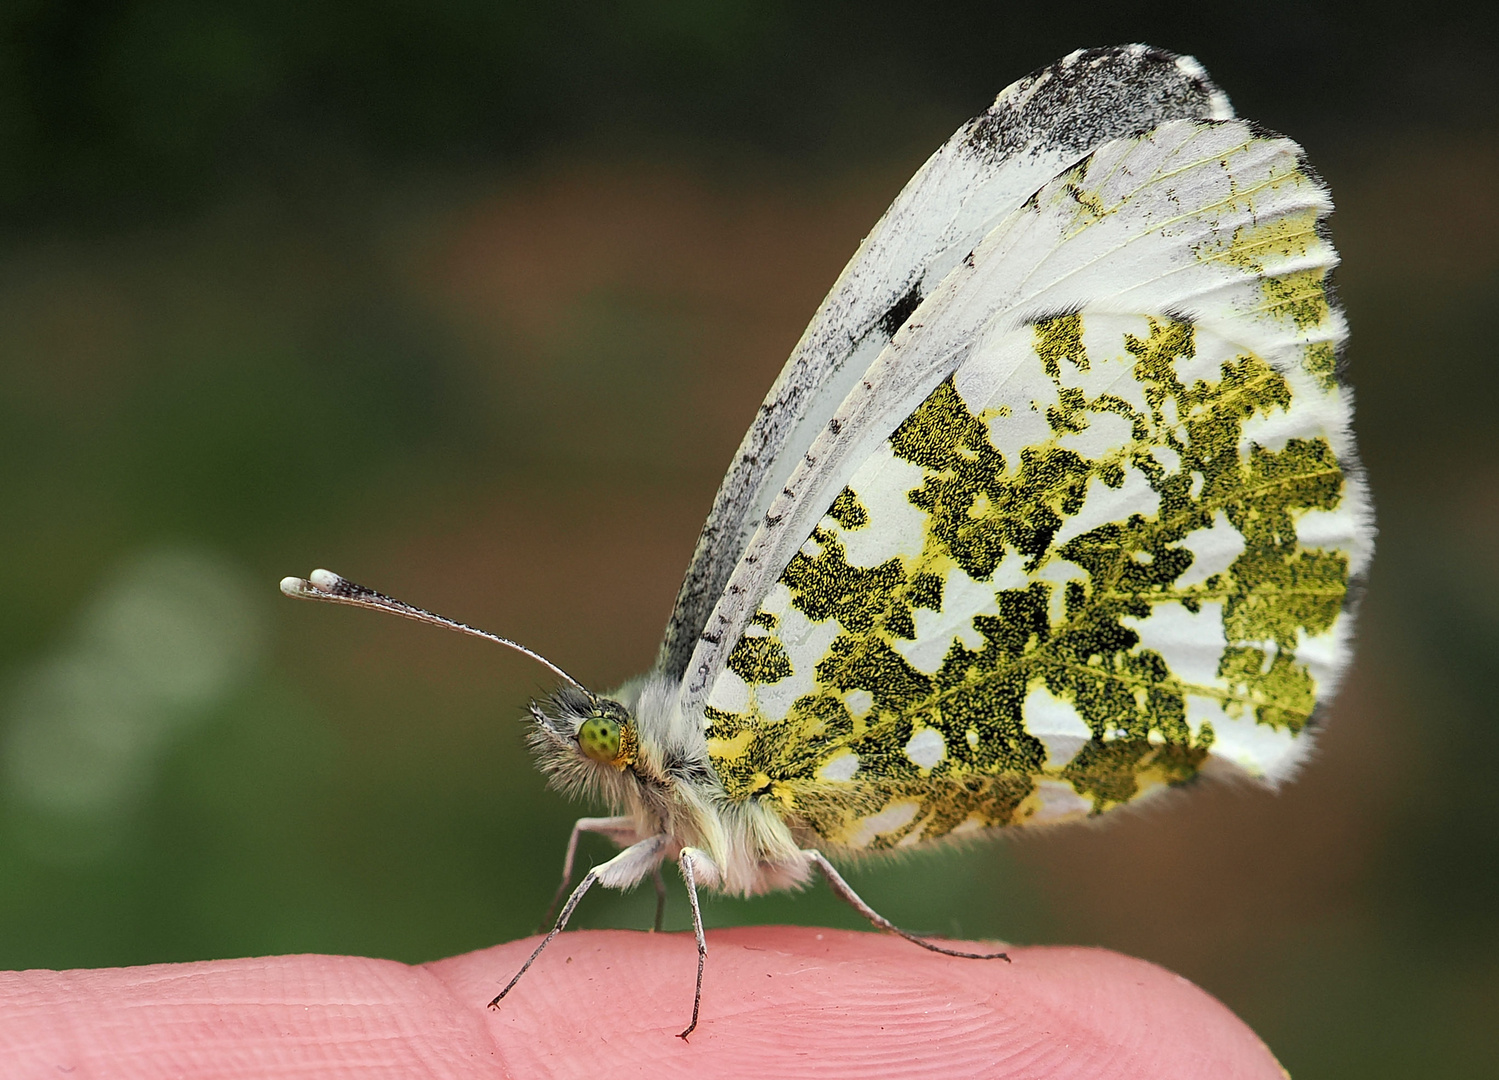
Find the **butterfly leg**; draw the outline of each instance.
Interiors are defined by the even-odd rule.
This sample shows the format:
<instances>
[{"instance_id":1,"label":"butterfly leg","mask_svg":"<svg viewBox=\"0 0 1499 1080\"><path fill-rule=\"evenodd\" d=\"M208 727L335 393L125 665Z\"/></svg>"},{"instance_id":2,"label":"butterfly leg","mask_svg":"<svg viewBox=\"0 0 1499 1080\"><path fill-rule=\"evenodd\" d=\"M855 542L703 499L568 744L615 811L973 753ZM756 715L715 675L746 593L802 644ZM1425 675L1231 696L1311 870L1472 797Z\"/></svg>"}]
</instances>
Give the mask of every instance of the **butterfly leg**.
<instances>
[{"instance_id":1,"label":"butterfly leg","mask_svg":"<svg viewBox=\"0 0 1499 1080\"><path fill-rule=\"evenodd\" d=\"M537 929L537 933L544 933L552 922L554 914L567 893L572 881L575 860L580 833L593 833L604 835L624 847L638 840L632 818L626 817L579 818L573 826L565 853L562 880ZM659 882L659 868L656 875Z\"/></svg>"},{"instance_id":2,"label":"butterfly leg","mask_svg":"<svg viewBox=\"0 0 1499 1080\"><path fill-rule=\"evenodd\" d=\"M490 1008L497 1008L500 1002L515 986L547 946L566 926L578 904L595 883L611 888L623 889L632 886L659 864L668 839L665 835L657 835L632 845L610 860L591 869L568 898L555 924L512 978L489 1004Z\"/></svg>"},{"instance_id":3,"label":"butterfly leg","mask_svg":"<svg viewBox=\"0 0 1499 1080\"><path fill-rule=\"evenodd\" d=\"M685 1041L698 1025L706 952L706 947L697 888L697 868L701 868L716 879L717 869L705 853L694 848L682 848L679 859L680 870L686 887L691 909L698 956L697 972L692 1017L688 1027L677 1036Z\"/></svg>"},{"instance_id":4,"label":"butterfly leg","mask_svg":"<svg viewBox=\"0 0 1499 1080\"><path fill-rule=\"evenodd\" d=\"M853 889L821 853L812 849L805 849L803 853L825 878L835 895L853 907L876 927L893 933L928 950L948 956L977 959L1002 959L1009 963L1010 959L1005 952L989 953L972 953L939 946L896 926L869 906Z\"/></svg>"}]
</instances>

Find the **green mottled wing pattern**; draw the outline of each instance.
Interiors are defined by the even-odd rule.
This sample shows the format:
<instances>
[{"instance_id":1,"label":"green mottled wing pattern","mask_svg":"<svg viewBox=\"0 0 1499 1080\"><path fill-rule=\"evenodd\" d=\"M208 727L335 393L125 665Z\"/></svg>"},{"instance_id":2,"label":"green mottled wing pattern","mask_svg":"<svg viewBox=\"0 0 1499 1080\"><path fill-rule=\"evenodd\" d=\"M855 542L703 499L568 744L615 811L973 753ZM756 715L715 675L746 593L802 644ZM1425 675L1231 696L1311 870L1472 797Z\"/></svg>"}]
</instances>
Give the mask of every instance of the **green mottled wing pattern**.
<instances>
[{"instance_id":1,"label":"green mottled wing pattern","mask_svg":"<svg viewBox=\"0 0 1499 1080\"><path fill-rule=\"evenodd\" d=\"M1221 183L1193 209L1189 168L1162 200L1133 207L1117 165L1101 178L1084 168L1038 192L1030 213L1057 216L1055 250L1081 237L1099 247L1073 259L1080 275L1118 249L1095 224L1140 214L1144 233L1177 241L1138 286L1040 318L979 320L973 346L851 466L735 641L705 703L709 753L730 798L768 803L826 847L850 852L903 846L996 827L1063 821L1107 810L1212 768L1273 781L1289 774L1304 754L1315 707L1333 691L1348 654L1348 588L1368 559L1372 526L1348 431L1350 403L1333 367L1343 325L1325 290L1334 256L1318 225L1329 204L1298 162L1239 178L1227 156L1190 159ZM937 297L904 334L907 346L947 317ZM1067 260L1042 252L1023 266Z\"/></svg>"}]
</instances>

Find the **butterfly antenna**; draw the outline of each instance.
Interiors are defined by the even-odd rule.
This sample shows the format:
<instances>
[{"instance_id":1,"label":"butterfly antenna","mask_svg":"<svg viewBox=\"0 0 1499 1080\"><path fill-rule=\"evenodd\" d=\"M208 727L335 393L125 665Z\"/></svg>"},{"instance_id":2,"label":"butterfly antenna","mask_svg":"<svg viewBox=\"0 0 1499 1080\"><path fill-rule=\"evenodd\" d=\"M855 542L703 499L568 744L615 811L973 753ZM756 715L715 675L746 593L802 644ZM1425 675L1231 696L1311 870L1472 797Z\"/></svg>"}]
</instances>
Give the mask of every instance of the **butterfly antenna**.
<instances>
[{"instance_id":1,"label":"butterfly antenna","mask_svg":"<svg viewBox=\"0 0 1499 1080\"><path fill-rule=\"evenodd\" d=\"M557 676L591 697L591 693L579 682L558 666L534 651L516 642L414 606L372 590L325 569L317 569L308 578L286 577L280 583L281 592L292 597L323 601L383 611L424 623L442 627L497 643L514 650L538 662Z\"/></svg>"}]
</instances>

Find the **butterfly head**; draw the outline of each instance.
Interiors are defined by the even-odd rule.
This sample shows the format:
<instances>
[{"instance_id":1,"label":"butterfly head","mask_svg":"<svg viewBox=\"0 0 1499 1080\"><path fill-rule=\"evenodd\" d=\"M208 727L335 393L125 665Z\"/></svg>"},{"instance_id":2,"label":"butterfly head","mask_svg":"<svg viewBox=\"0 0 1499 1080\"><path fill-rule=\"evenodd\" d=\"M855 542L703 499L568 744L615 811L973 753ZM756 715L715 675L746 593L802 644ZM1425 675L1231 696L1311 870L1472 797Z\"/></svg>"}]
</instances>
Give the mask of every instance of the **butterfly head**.
<instances>
[{"instance_id":1,"label":"butterfly head","mask_svg":"<svg viewBox=\"0 0 1499 1080\"><path fill-rule=\"evenodd\" d=\"M628 799L626 792L636 786L638 769L643 766L638 726L632 711L619 701L565 684L544 700L531 702L530 713L534 722L529 740L541 769L561 787L572 791L590 790L620 799Z\"/></svg>"}]
</instances>

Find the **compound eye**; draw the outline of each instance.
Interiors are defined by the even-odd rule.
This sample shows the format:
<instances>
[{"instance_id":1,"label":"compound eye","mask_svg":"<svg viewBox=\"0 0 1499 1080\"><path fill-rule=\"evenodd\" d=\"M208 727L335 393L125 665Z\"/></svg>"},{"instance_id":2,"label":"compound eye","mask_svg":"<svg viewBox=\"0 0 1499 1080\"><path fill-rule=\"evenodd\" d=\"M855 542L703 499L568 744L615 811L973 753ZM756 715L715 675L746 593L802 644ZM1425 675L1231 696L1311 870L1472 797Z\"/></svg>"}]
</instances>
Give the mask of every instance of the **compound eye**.
<instances>
[{"instance_id":1,"label":"compound eye","mask_svg":"<svg viewBox=\"0 0 1499 1080\"><path fill-rule=\"evenodd\" d=\"M584 754L591 759L604 764L614 764L620 756L622 736L621 725L618 721L606 716L595 715L584 721L577 733L577 741Z\"/></svg>"}]
</instances>

